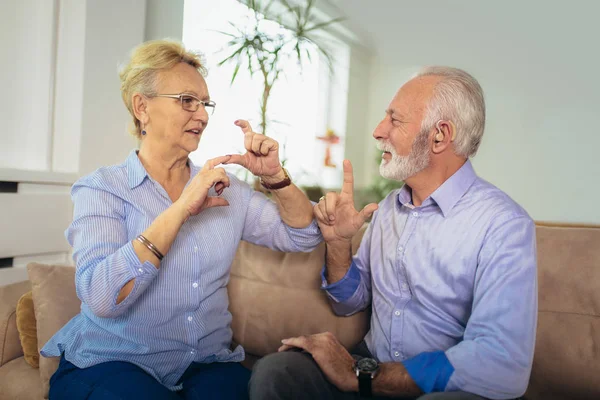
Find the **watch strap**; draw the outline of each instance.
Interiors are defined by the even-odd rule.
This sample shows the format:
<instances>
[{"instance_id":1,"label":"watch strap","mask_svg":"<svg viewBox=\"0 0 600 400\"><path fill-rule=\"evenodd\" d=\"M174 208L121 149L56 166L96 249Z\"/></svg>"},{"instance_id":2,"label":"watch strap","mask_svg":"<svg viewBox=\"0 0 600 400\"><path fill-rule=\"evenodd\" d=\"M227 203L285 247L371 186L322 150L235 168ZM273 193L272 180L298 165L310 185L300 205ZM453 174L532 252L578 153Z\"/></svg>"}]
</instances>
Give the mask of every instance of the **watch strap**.
<instances>
[{"instance_id":1,"label":"watch strap","mask_svg":"<svg viewBox=\"0 0 600 400\"><path fill-rule=\"evenodd\" d=\"M276 183L270 184L267 183L261 178L260 182L262 186L266 189L270 190L274 190L281 189L288 186L292 183L291 179L286 169L282 168L285 178L281 181Z\"/></svg>"},{"instance_id":2,"label":"watch strap","mask_svg":"<svg viewBox=\"0 0 600 400\"><path fill-rule=\"evenodd\" d=\"M359 372L358 374L359 392L360 396L363 397L372 397L372 375L371 373Z\"/></svg>"}]
</instances>

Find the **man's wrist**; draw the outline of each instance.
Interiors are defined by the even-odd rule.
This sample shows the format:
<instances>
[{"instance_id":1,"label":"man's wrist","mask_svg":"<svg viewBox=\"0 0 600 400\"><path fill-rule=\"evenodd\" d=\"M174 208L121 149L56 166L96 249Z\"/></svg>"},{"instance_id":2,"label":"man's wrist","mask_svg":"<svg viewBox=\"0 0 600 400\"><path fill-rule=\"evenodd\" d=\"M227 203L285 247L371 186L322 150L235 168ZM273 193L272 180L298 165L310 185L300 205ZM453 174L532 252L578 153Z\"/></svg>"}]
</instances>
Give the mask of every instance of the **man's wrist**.
<instances>
[{"instance_id":1,"label":"man's wrist","mask_svg":"<svg viewBox=\"0 0 600 400\"><path fill-rule=\"evenodd\" d=\"M269 176L265 181L265 177L261 178L261 184L265 189L270 190L276 190L285 188L291 185L292 183L291 179L284 167L276 174Z\"/></svg>"},{"instance_id":2,"label":"man's wrist","mask_svg":"<svg viewBox=\"0 0 600 400\"><path fill-rule=\"evenodd\" d=\"M271 185L278 183L282 181L286 178L286 175L282 167L281 167L279 171L275 174L270 176L261 176L260 178L262 182L266 184Z\"/></svg>"},{"instance_id":3,"label":"man's wrist","mask_svg":"<svg viewBox=\"0 0 600 400\"><path fill-rule=\"evenodd\" d=\"M326 264L325 277L329 285L330 285L339 281L347 274L352 262L352 251L351 242L346 243L344 242L337 242L333 245L327 242L326 251Z\"/></svg>"}]
</instances>

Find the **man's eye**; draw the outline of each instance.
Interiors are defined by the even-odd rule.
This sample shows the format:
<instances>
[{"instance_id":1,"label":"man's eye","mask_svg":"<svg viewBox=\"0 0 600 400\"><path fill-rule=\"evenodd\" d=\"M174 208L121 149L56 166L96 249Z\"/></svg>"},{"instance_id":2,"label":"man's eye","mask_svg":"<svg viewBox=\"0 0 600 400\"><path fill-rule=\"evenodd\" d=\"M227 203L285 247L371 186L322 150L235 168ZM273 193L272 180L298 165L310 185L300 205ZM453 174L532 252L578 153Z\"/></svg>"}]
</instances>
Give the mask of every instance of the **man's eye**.
<instances>
[{"instance_id":1,"label":"man's eye","mask_svg":"<svg viewBox=\"0 0 600 400\"><path fill-rule=\"evenodd\" d=\"M185 103L189 104L193 103L195 99L193 97L187 96L182 96L182 101Z\"/></svg>"}]
</instances>

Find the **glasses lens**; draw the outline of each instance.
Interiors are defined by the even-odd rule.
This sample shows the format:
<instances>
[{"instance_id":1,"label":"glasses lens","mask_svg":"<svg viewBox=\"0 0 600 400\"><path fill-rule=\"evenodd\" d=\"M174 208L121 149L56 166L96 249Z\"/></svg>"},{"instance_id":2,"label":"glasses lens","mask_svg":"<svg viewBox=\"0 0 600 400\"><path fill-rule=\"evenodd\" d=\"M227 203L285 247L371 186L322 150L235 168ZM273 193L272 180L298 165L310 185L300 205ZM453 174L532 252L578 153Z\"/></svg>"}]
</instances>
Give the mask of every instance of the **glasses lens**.
<instances>
[{"instance_id":1,"label":"glasses lens","mask_svg":"<svg viewBox=\"0 0 600 400\"><path fill-rule=\"evenodd\" d=\"M210 101L204 103L205 109L209 115L213 115L215 108L216 104L212 101Z\"/></svg>"},{"instance_id":2,"label":"glasses lens","mask_svg":"<svg viewBox=\"0 0 600 400\"><path fill-rule=\"evenodd\" d=\"M200 103L198 100L191 96L183 95L181 98L182 108L187 111L195 112L198 108Z\"/></svg>"}]
</instances>

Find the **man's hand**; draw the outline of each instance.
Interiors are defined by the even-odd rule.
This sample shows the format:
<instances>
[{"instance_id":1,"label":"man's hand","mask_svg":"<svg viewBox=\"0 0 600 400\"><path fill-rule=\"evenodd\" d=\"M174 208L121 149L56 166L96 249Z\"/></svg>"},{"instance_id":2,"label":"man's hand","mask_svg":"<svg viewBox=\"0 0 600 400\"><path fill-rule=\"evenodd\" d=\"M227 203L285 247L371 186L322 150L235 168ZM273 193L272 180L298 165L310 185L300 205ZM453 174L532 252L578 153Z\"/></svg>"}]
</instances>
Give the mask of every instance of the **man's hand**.
<instances>
[{"instance_id":1,"label":"man's hand","mask_svg":"<svg viewBox=\"0 0 600 400\"><path fill-rule=\"evenodd\" d=\"M234 123L241 128L244 134L244 145L247 152L242 155L237 154L231 155L229 160L224 164L237 164L242 166L250 171L256 176L269 178L282 176L279 181L283 180L283 172L278 153L279 145L275 140L264 135L255 133L247 120L238 120Z\"/></svg>"},{"instance_id":2,"label":"man's hand","mask_svg":"<svg viewBox=\"0 0 600 400\"><path fill-rule=\"evenodd\" d=\"M329 381L339 389L346 392L358 392L358 382L354 368L354 359L332 333L327 332L313 335L291 338L282 340L283 344L278 351L285 351L295 347L300 348L311 354L313 358Z\"/></svg>"},{"instance_id":3,"label":"man's hand","mask_svg":"<svg viewBox=\"0 0 600 400\"><path fill-rule=\"evenodd\" d=\"M358 231L365 222L377 209L378 205L374 203L369 204L363 208L360 212L355 209L353 196L354 186L353 173L352 166L349 160L344 160L343 165L344 173L344 177L342 189L339 195L333 191L326 194L313 209L316 218L325 241L330 245L340 242L350 242L352 238Z\"/></svg>"}]
</instances>

